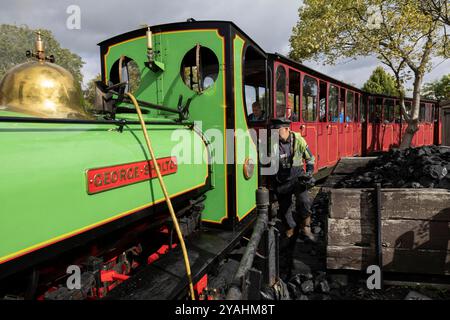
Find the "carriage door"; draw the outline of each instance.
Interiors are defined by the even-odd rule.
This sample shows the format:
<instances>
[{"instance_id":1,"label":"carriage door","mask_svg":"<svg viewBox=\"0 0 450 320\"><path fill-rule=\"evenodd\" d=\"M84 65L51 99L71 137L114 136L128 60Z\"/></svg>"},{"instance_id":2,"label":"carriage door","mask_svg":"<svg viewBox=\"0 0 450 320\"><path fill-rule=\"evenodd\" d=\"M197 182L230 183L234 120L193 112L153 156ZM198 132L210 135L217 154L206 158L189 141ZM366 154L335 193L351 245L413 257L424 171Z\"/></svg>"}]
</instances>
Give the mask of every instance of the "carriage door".
<instances>
[{"instance_id":1,"label":"carriage door","mask_svg":"<svg viewBox=\"0 0 450 320\"><path fill-rule=\"evenodd\" d=\"M328 165L334 165L337 161L339 156L338 137L339 127L339 88L335 86L330 84L328 91L328 121L326 126L328 138Z\"/></svg>"},{"instance_id":2,"label":"carriage door","mask_svg":"<svg viewBox=\"0 0 450 320\"><path fill-rule=\"evenodd\" d=\"M354 133L353 132L354 128L353 117L354 113L355 99L353 91L346 90L346 97L345 120L344 128L345 140L345 156L353 156L353 142L354 136L353 138Z\"/></svg>"},{"instance_id":3,"label":"carriage door","mask_svg":"<svg viewBox=\"0 0 450 320\"><path fill-rule=\"evenodd\" d=\"M318 165L319 169L328 166L328 136L329 138L328 131L327 114L328 96L327 83L320 80L319 85L319 122L317 126L318 132L317 144L318 158Z\"/></svg>"},{"instance_id":4,"label":"carriage door","mask_svg":"<svg viewBox=\"0 0 450 320\"><path fill-rule=\"evenodd\" d=\"M393 133L394 111L394 104L395 106L394 100L390 99L384 99L383 112L383 122L381 126L382 151L388 151L392 147L393 143Z\"/></svg>"}]
</instances>

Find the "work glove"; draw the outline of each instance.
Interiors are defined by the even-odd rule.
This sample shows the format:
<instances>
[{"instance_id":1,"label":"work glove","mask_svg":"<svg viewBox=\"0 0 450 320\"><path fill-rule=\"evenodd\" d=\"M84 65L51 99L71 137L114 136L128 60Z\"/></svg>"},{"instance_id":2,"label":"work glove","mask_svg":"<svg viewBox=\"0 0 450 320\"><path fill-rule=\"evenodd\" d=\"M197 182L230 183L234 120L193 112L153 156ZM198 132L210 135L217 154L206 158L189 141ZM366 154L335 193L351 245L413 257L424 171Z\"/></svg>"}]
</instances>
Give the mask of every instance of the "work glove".
<instances>
[{"instance_id":1,"label":"work glove","mask_svg":"<svg viewBox=\"0 0 450 320\"><path fill-rule=\"evenodd\" d=\"M316 182L312 175L312 172L306 172L306 173L302 175L299 177L299 181L300 183L308 188L310 188L314 186Z\"/></svg>"}]
</instances>

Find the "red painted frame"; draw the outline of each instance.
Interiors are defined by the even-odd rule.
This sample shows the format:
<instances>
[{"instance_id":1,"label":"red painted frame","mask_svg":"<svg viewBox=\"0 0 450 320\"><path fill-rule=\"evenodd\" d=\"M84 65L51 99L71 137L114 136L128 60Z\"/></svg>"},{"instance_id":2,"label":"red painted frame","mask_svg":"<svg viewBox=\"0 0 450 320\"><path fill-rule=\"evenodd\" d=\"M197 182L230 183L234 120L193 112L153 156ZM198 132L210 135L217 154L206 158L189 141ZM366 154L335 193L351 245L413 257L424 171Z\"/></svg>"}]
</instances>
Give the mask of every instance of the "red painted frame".
<instances>
[{"instance_id":1,"label":"red painted frame","mask_svg":"<svg viewBox=\"0 0 450 320\"><path fill-rule=\"evenodd\" d=\"M373 95L368 95L363 92L351 89L331 81L325 80L280 61L274 61L273 70L273 117L276 117L276 73L279 66L283 67L286 75L285 96L286 109L294 107L289 104L289 72L294 71L300 75L300 93L298 107L298 121L292 122L291 127L293 131L300 132L307 142L316 159L316 172L320 169L333 166L343 156L356 156L373 152L386 151L393 147L399 146L406 127L405 122L401 119L396 118L395 111L399 102L398 98ZM303 83L306 75L317 82L316 117L314 121L303 121ZM436 114L437 124L429 121L420 124L420 134L414 137L413 145L423 145L419 135L425 135L426 144L431 144L441 139L436 127L441 125L441 119ZM338 107L340 111L341 93L342 89L344 93L344 123L339 123L339 111L337 123L329 120L330 94L331 84L338 89ZM368 120L374 117L369 114L371 98L373 101L375 113L377 102L381 98L381 115L379 124ZM320 102L322 83L326 83L326 98L325 107L326 121L320 121ZM388 99L393 101L394 114L392 122L384 123L385 117L385 104ZM347 92L353 93L354 109L351 122L347 121ZM362 107L365 109L365 124L361 122ZM426 102L426 108L436 107L433 103Z\"/></svg>"}]
</instances>

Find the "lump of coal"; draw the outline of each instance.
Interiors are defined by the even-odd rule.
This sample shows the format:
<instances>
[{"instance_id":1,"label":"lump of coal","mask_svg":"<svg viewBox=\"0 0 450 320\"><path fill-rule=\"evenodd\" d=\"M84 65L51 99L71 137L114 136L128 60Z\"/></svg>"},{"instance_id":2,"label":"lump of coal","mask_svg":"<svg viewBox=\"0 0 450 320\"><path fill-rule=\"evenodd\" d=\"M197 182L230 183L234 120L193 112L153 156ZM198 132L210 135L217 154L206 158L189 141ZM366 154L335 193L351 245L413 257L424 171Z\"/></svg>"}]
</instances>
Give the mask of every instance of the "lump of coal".
<instances>
[{"instance_id":1,"label":"lump of coal","mask_svg":"<svg viewBox=\"0 0 450 320\"><path fill-rule=\"evenodd\" d=\"M352 174L347 176L337 183L336 187L341 188L373 188L375 183L380 183L383 188L439 188L450 189L450 148L438 146L426 146L417 148L410 148L403 150L393 149L383 154L376 159L369 162L365 167L359 168Z\"/></svg>"},{"instance_id":2,"label":"lump of coal","mask_svg":"<svg viewBox=\"0 0 450 320\"><path fill-rule=\"evenodd\" d=\"M314 282L311 280L307 280L301 284L301 289L304 294L306 294L310 293L314 291Z\"/></svg>"},{"instance_id":3,"label":"lump of coal","mask_svg":"<svg viewBox=\"0 0 450 320\"><path fill-rule=\"evenodd\" d=\"M316 290L317 288L318 292L325 293L329 293L330 291L330 287L327 280L322 280L316 284Z\"/></svg>"}]
</instances>

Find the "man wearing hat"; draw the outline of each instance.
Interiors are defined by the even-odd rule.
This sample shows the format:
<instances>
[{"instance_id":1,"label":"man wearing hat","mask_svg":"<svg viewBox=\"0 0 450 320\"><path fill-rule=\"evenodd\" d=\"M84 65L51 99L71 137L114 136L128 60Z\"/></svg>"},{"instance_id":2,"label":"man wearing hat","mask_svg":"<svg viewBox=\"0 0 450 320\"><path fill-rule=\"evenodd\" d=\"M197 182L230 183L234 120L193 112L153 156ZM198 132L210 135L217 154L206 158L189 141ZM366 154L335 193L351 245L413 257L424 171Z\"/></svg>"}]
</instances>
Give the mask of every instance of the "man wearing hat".
<instances>
[{"instance_id":1,"label":"man wearing hat","mask_svg":"<svg viewBox=\"0 0 450 320\"><path fill-rule=\"evenodd\" d=\"M311 231L310 225L311 221L311 210L312 202L308 194L308 187L313 185L315 181L313 175L315 159L308 146L301 134L290 130L291 121L284 118L272 119L272 128L278 130L279 136L279 141L278 145L279 153L279 168L277 172L273 177L273 187L278 200L279 206L278 214L287 226L286 235L289 238L293 235L298 225L301 232L305 237L314 242L315 238ZM293 216L292 199L292 195L295 195L295 208L296 214ZM303 167L306 162L306 173Z\"/></svg>"}]
</instances>

